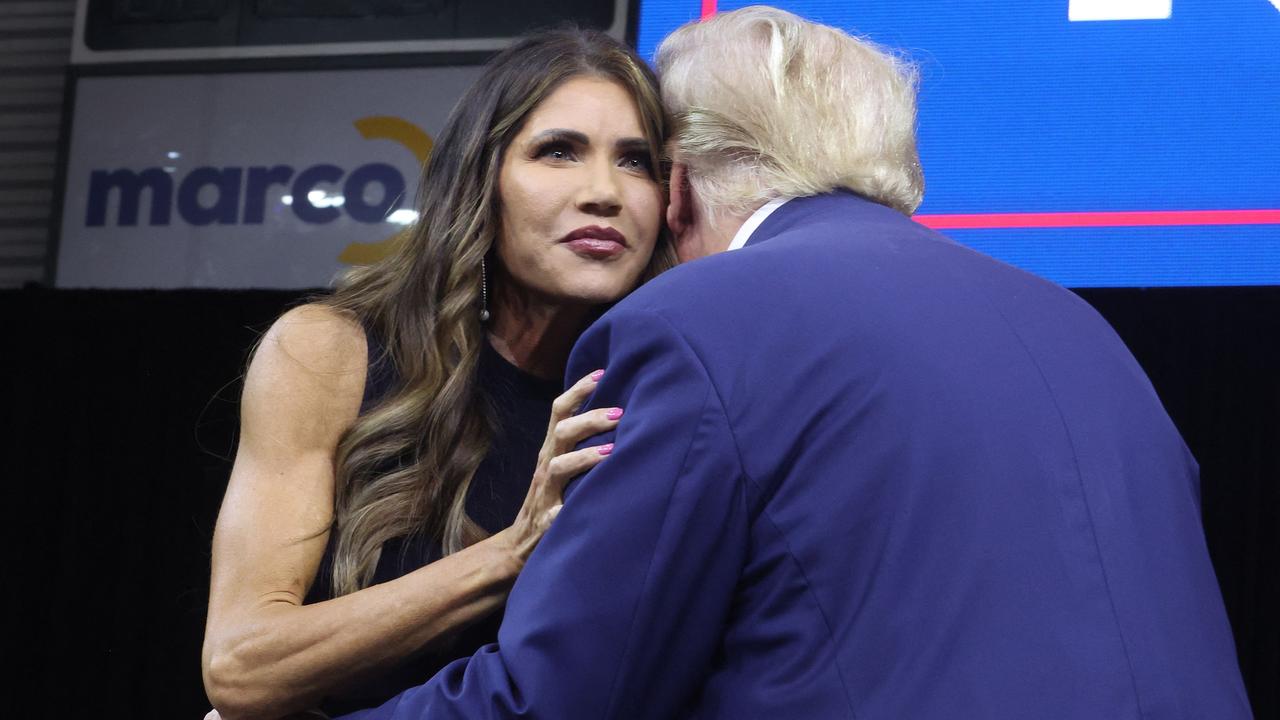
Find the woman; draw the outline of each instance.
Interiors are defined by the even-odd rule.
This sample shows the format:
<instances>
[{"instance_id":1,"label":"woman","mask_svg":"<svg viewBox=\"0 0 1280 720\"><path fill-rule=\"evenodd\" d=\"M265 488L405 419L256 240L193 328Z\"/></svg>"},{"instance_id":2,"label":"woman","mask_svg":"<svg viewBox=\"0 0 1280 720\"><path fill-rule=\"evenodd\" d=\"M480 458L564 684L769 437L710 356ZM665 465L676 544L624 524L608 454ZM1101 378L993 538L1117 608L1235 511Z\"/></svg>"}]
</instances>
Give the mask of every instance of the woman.
<instances>
[{"instance_id":1,"label":"woman","mask_svg":"<svg viewBox=\"0 0 1280 720\"><path fill-rule=\"evenodd\" d=\"M572 451L578 442L616 426L622 408L571 414L589 396L599 371L555 399L571 345L599 310L673 262L671 247L660 241L662 192L657 163L666 126L652 73L628 49L594 31L566 30L530 37L496 57L455 109L439 139L422 181L419 222L392 256L373 266L353 270L332 297L285 313L264 337L247 372L242 408L242 438L215 534L210 604L203 657L206 690L223 718L277 717L320 705L332 713L376 704L496 637L496 614L521 567L558 509L564 482L606 458L611 446Z\"/></svg>"}]
</instances>

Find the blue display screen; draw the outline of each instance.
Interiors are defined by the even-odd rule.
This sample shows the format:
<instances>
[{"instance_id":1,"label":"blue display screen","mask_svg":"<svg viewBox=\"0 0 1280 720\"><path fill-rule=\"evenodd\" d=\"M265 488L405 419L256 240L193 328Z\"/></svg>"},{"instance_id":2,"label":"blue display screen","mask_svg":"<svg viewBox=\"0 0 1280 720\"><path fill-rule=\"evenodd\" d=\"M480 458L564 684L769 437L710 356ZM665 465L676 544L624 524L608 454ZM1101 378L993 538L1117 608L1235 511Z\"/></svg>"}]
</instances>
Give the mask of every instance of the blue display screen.
<instances>
[{"instance_id":1,"label":"blue display screen","mask_svg":"<svg viewBox=\"0 0 1280 720\"><path fill-rule=\"evenodd\" d=\"M807 1L772 3L812 20L834 25L904 53L920 67L919 146L928 189L918 218L960 242L1070 287L1280 284L1280 0L1045 0L1037 2ZM642 0L637 41L641 54L651 59L660 40L679 25L713 10L726 11L752 4L703 0Z\"/></svg>"}]
</instances>

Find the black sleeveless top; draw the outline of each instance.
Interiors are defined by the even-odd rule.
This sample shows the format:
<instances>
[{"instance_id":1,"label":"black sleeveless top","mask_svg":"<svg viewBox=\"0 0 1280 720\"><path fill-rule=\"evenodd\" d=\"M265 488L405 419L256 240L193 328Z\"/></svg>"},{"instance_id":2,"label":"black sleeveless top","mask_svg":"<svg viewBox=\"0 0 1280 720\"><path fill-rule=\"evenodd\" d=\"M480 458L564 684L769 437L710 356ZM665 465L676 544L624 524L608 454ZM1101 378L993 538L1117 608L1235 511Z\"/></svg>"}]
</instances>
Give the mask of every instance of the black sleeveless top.
<instances>
[{"instance_id":1,"label":"black sleeveless top","mask_svg":"<svg viewBox=\"0 0 1280 720\"><path fill-rule=\"evenodd\" d=\"M491 446L471 482L466 501L467 514L491 535L511 525L524 501L546 431L553 401L561 391L561 383L533 377L511 364L486 342L480 356L477 385L492 409L497 428ZM333 716L379 705L404 690L425 682L450 661L471 655L485 644L496 642L503 611L499 610L461 630L447 648L421 652L373 680L344 690L339 697L326 698L320 709ZM373 585L400 577L442 557L440 541L419 535L411 539L398 538L384 544L374 575ZM362 405L362 414L395 388L399 380L380 343L369 333L369 368ZM332 555L336 538L332 533L316 579L305 600L306 604L332 598Z\"/></svg>"}]
</instances>

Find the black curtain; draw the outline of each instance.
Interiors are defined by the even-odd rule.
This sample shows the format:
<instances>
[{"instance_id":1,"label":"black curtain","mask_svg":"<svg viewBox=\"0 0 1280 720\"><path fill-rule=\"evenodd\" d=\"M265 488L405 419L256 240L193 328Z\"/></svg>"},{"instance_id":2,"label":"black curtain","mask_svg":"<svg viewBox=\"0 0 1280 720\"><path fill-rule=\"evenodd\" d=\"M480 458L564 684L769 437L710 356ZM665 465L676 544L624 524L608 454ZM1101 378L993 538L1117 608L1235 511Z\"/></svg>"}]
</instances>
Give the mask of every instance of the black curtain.
<instances>
[{"instance_id":1,"label":"black curtain","mask_svg":"<svg viewBox=\"0 0 1280 720\"><path fill-rule=\"evenodd\" d=\"M199 653L207 600L210 538L234 451L239 380L249 349L275 316L304 296L295 292L168 291L164 292L34 290L0 292L0 369L4 424L0 447L0 485L3 489L5 655L14 665L1 692L0 715L29 718L116 717L199 720L208 708L200 680ZM1080 291L1115 327L1142 364L1201 464L1205 531L1237 641L1240 660L1257 718L1280 718L1280 623L1280 287Z\"/></svg>"},{"instance_id":2,"label":"black curtain","mask_svg":"<svg viewBox=\"0 0 1280 720\"><path fill-rule=\"evenodd\" d=\"M1280 287L1077 291L1114 326L1149 376L1165 406L1201 466L1202 514L1206 537L1235 636L1238 655L1257 719L1280 719Z\"/></svg>"},{"instance_id":3,"label":"black curtain","mask_svg":"<svg viewBox=\"0 0 1280 720\"><path fill-rule=\"evenodd\" d=\"M248 350L280 310L297 299L297 293L237 292L80 292L31 290L0 294L0 316L6 337L0 367L4 377L5 427L0 464L4 498L7 608L5 655L20 662L3 693L13 705L0 716L38 718L113 717L200 720L209 707L202 688L199 659L208 588L210 539L233 453L240 377Z\"/></svg>"}]
</instances>

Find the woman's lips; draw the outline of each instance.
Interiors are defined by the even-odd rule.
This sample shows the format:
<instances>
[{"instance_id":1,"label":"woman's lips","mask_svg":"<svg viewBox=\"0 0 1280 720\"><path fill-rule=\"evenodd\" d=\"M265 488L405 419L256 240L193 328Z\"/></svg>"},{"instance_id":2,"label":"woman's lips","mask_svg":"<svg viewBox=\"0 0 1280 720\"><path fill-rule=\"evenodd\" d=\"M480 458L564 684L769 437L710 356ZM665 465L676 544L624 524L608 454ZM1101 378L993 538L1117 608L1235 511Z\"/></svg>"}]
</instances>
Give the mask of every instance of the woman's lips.
<instances>
[{"instance_id":1,"label":"woman's lips","mask_svg":"<svg viewBox=\"0 0 1280 720\"><path fill-rule=\"evenodd\" d=\"M624 252L627 247L625 236L615 229L597 226L588 226L574 230L562 238L561 243L577 254L593 258L601 259L615 256Z\"/></svg>"},{"instance_id":2,"label":"woman's lips","mask_svg":"<svg viewBox=\"0 0 1280 720\"><path fill-rule=\"evenodd\" d=\"M576 253L593 258L606 258L621 254L625 249L624 245L613 240L587 237L583 237L563 242L567 247Z\"/></svg>"}]
</instances>

